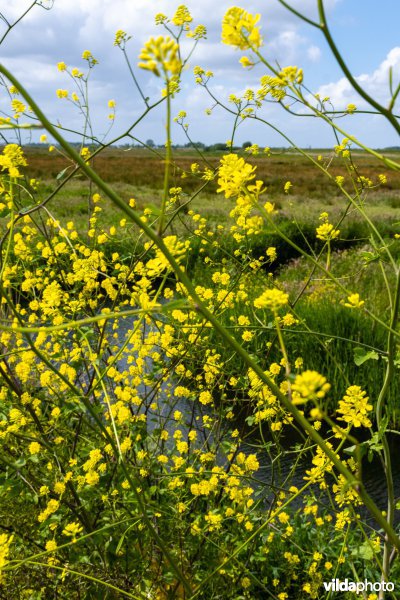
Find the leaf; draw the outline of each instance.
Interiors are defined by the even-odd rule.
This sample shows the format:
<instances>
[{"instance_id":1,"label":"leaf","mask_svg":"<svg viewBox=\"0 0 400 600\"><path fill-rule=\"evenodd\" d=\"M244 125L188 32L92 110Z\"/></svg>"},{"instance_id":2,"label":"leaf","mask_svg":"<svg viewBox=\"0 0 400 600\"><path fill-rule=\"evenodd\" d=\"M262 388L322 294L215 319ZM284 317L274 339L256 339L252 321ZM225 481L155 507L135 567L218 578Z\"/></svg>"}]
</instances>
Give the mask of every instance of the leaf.
<instances>
[{"instance_id":1,"label":"leaf","mask_svg":"<svg viewBox=\"0 0 400 600\"><path fill-rule=\"evenodd\" d=\"M57 174L56 179L56 180L60 180L63 179L66 173L70 168L71 167L67 167L62 170L62 171Z\"/></svg>"},{"instance_id":2,"label":"leaf","mask_svg":"<svg viewBox=\"0 0 400 600\"><path fill-rule=\"evenodd\" d=\"M361 365L370 359L377 360L379 359L379 354L375 351L373 350L367 351L363 348L359 347L355 347L357 348L354 348L354 361L357 366Z\"/></svg>"},{"instance_id":3,"label":"leaf","mask_svg":"<svg viewBox=\"0 0 400 600\"><path fill-rule=\"evenodd\" d=\"M353 549L352 553L352 556L366 560L372 560L374 557L374 552L372 548L371 547L371 542L367 541L365 541L362 545L357 548Z\"/></svg>"},{"instance_id":4,"label":"leaf","mask_svg":"<svg viewBox=\"0 0 400 600\"><path fill-rule=\"evenodd\" d=\"M361 457L365 455L367 451L367 445L365 442L360 444L359 443L358 447L355 445L344 448L343 451L344 452L349 455L357 458L357 454Z\"/></svg>"}]
</instances>

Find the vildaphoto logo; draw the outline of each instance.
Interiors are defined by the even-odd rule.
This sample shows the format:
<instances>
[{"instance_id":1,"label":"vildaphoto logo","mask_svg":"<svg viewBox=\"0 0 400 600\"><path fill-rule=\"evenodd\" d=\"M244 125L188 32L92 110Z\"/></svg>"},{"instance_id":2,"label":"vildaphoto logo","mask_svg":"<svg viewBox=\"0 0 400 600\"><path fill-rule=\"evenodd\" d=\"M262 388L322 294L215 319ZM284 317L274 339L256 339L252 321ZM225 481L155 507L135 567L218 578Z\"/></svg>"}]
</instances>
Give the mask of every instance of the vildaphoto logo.
<instances>
[{"instance_id":1,"label":"vildaphoto logo","mask_svg":"<svg viewBox=\"0 0 400 600\"><path fill-rule=\"evenodd\" d=\"M390 592L394 591L394 583L390 582L371 582L366 580L362 581L355 582L350 580L346 578L344 581L337 579L333 579L329 582L323 582L324 587L326 591L335 592L348 591L352 591L358 594L367 591L377 592L382 591L386 591Z\"/></svg>"}]
</instances>

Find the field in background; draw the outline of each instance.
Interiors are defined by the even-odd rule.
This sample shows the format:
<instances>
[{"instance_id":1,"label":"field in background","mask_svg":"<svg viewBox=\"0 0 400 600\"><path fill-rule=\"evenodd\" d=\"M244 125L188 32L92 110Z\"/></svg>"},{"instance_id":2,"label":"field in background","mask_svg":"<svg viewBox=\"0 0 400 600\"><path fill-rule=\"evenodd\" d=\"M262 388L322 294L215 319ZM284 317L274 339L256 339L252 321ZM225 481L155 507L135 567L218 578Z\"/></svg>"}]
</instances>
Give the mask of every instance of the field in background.
<instances>
[{"instance_id":1,"label":"field in background","mask_svg":"<svg viewBox=\"0 0 400 600\"><path fill-rule=\"evenodd\" d=\"M257 179L262 179L267 189L265 198L275 203L283 218L296 219L299 223L315 221L321 212L327 210L334 220L345 207L343 196L335 185L305 157L292 151L273 152L270 157L249 157L245 152L246 159L257 167ZM128 201L132 197L136 197L138 209L143 209L149 204L160 204L164 178L164 162L162 150L128 149L109 148L104 151L92 161L94 168L105 181L112 183L117 192ZM72 164L56 151L50 154L45 148L26 148L29 167L28 176L43 181L39 191L43 197L52 191L60 173L68 174ZM388 225L392 222L400 219L400 173L392 171L388 173L388 184L367 191L366 207L369 215ZM202 167L216 168L223 153L205 152L206 164L191 150L180 149L174 151L174 165L172 169L171 187L183 187L183 201L188 199L188 195L200 189L205 182L200 177L194 177L190 172L191 163L197 162ZM94 191L82 176L78 176L68 183L58 195L56 202L49 205L54 214L61 217L73 214L75 218L82 218L83 227L88 209L87 196ZM226 222L230 206L229 201L216 197L217 181L209 182L205 189L199 193L189 206L192 210L202 209L202 214L216 224ZM382 172L382 164L361 152L354 152L354 158L359 174L370 179L375 183ZM316 150L311 152L315 159L320 155L325 166L329 161L331 174L346 176L342 161L331 152L324 150ZM117 217L107 199L104 205L104 218L112 224ZM284 193L284 185L289 179L293 185L289 195ZM350 212L350 220L361 221L356 213ZM387 153L387 157L395 155Z\"/></svg>"}]
</instances>

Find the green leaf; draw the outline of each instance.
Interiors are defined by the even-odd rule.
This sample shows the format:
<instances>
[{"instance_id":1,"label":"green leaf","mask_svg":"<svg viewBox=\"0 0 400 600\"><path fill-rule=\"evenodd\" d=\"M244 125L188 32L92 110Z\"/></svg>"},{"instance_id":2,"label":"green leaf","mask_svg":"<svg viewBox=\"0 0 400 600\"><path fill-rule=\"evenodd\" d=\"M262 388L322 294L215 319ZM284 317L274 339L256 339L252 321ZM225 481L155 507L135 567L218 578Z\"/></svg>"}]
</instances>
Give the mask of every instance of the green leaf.
<instances>
[{"instance_id":1,"label":"green leaf","mask_svg":"<svg viewBox=\"0 0 400 600\"><path fill-rule=\"evenodd\" d=\"M359 347L355 347L357 348L354 348L354 361L357 366L361 365L370 359L377 360L379 359L379 354L373 350L368 351L363 348Z\"/></svg>"},{"instance_id":2,"label":"green leaf","mask_svg":"<svg viewBox=\"0 0 400 600\"><path fill-rule=\"evenodd\" d=\"M366 560L373 560L374 557L374 553L372 548L371 547L371 543L367 541L365 541L362 545L357 548L353 549L352 553L352 556Z\"/></svg>"},{"instance_id":3,"label":"green leaf","mask_svg":"<svg viewBox=\"0 0 400 600\"><path fill-rule=\"evenodd\" d=\"M360 457L364 456L365 455L367 451L367 447L366 443L360 443L358 447L358 451L356 445L352 445L344 449L342 451L351 456L356 457L357 457L358 452Z\"/></svg>"},{"instance_id":4,"label":"green leaf","mask_svg":"<svg viewBox=\"0 0 400 600\"><path fill-rule=\"evenodd\" d=\"M64 178L65 175L70 168L71 167L67 167L62 170L62 171L57 174L56 179L56 180L60 180Z\"/></svg>"}]
</instances>

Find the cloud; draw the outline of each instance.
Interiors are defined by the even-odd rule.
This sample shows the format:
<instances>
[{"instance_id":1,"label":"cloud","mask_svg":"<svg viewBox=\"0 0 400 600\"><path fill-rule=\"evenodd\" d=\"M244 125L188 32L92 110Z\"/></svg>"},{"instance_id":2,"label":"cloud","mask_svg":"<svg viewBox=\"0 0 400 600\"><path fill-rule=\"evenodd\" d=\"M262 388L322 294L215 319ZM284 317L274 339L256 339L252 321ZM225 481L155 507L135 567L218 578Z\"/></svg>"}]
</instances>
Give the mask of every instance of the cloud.
<instances>
[{"instance_id":1,"label":"cloud","mask_svg":"<svg viewBox=\"0 0 400 600\"><path fill-rule=\"evenodd\" d=\"M390 98L389 83L389 71L392 67L394 82L398 82L400 78L400 47L393 47L378 67L378 68L371 73L362 74L356 77L356 80L367 93L380 103L387 104ZM330 97L332 103L337 110L344 108L350 103L354 103L360 108L364 108L368 105L354 90L347 78L343 77L337 81L322 85L317 91L321 97Z\"/></svg>"},{"instance_id":2,"label":"cloud","mask_svg":"<svg viewBox=\"0 0 400 600\"><path fill-rule=\"evenodd\" d=\"M134 67L142 44L151 35L159 35L164 31L154 25L154 15L160 11L171 16L181 1L167 0L60 0L56 0L53 9L48 11L38 6L11 32L2 48L2 60L21 80L39 103L50 115L53 121L59 120L67 126L78 129L81 121L78 112L69 104L56 99L55 92L56 88L67 88L73 92L72 82L66 75L57 71L56 64L63 59L70 67L76 66L83 70L85 64L81 58L82 50L89 49L99 61L90 78L90 95L93 120L104 131L107 126L107 99L114 98L117 103L117 117L113 132L119 133L142 114L143 103L126 67L121 51L113 45L115 31L122 28L133 36L128 46L128 53ZM208 30L208 40L200 42L191 61L191 67L198 64L214 71L215 77L210 86L220 99L225 101L231 92L239 94L249 87L257 87L260 75L266 70L261 64L258 69L244 70L237 64L242 53L220 43L221 20L225 12L232 4L232 0L202 0L188 4L196 23L204 23ZM308 62L317 65L322 53L312 36L313 32L276 0L243 0L238 4L252 13L262 13L260 23L265 43L264 54L272 64L276 59L282 66L293 64L306 67ZM203 89L194 87L191 68L183 76L182 92L173 102L174 115L183 108L190 116L190 131L194 138L209 141L225 140L231 135L232 117L217 108L208 120L203 111L213 103ZM162 143L165 129L164 113L162 108L150 114L137 129L137 134ZM325 85L322 94L337 97L347 105L354 97L345 79ZM144 93L154 99L159 97L162 82L147 72L136 71L136 76L143 88ZM248 121L240 128L245 136L265 145L271 145L269 133L264 143L259 126ZM5 9L7 19L16 19L30 4L31 0L12 0ZM292 6L311 18L317 19L315 0L290 0ZM276 119L285 128L292 127L297 134L297 124L291 125L286 112L279 117L278 108L269 104L265 109L270 120ZM379 90L385 81L374 74L363 76L369 78L367 84ZM331 16L340 0L325 0L326 12ZM387 60L398 62L399 58L388 55ZM386 69L383 62L377 71ZM318 81L318 71L315 67L315 77ZM254 133L246 134L247 128Z\"/></svg>"},{"instance_id":3,"label":"cloud","mask_svg":"<svg viewBox=\"0 0 400 600\"><path fill-rule=\"evenodd\" d=\"M321 56L321 50L318 46L312 45L307 48L307 56L311 62L317 62L320 60Z\"/></svg>"}]
</instances>

